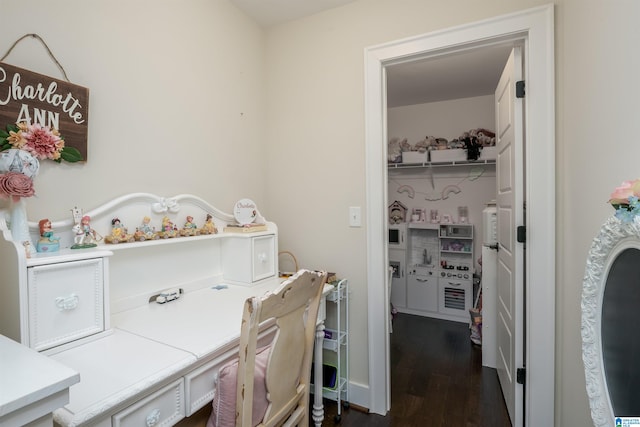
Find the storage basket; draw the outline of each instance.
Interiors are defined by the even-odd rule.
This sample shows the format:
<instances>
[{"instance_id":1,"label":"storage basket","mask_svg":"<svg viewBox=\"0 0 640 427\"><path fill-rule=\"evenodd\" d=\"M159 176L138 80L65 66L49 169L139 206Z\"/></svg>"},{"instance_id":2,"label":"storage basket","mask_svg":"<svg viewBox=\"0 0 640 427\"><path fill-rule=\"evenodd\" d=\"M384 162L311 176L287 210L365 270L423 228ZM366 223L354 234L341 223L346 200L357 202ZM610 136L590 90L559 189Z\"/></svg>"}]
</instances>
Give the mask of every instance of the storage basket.
<instances>
[{"instance_id":1,"label":"storage basket","mask_svg":"<svg viewBox=\"0 0 640 427\"><path fill-rule=\"evenodd\" d=\"M289 257L289 262L294 264L293 265L294 269L293 271L279 271L279 277L284 278L285 278L289 277L296 273L299 269L298 263L296 258L294 254L288 251L281 251L277 253L279 257L283 255L285 255ZM279 266L281 265L280 261L279 263L278 262Z\"/></svg>"}]
</instances>

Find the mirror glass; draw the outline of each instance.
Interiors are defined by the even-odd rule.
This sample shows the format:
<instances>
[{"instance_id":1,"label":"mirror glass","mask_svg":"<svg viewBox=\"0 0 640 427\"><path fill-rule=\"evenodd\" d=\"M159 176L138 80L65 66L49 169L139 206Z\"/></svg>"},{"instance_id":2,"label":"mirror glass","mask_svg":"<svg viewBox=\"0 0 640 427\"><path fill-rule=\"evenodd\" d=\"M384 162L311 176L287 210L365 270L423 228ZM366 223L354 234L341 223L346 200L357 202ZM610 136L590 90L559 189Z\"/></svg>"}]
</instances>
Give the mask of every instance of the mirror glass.
<instances>
[{"instance_id":1,"label":"mirror glass","mask_svg":"<svg viewBox=\"0 0 640 427\"><path fill-rule=\"evenodd\" d=\"M613 412L615 416L628 417L640 415L640 250L636 248L629 248L620 252L611 265L607 278L603 294L601 320L602 357L606 383Z\"/></svg>"}]
</instances>

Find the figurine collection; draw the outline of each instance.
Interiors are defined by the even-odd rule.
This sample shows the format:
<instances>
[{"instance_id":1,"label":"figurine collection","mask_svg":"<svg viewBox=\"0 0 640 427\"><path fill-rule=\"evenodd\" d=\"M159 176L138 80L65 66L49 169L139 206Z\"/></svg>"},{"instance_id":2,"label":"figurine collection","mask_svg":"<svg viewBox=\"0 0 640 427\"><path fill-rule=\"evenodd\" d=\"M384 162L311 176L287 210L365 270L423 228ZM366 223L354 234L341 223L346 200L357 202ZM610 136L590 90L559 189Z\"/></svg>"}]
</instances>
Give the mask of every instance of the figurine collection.
<instances>
[{"instance_id":1,"label":"figurine collection","mask_svg":"<svg viewBox=\"0 0 640 427\"><path fill-rule=\"evenodd\" d=\"M111 231L103 237L91 227L91 219L89 215L84 215L81 210L76 207L71 210L74 220L72 230L74 234L74 242L70 249L80 249L96 247L98 242L104 239L104 243L111 244L141 242L149 240L153 240L204 235L217 234L218 230L213 221L212 214L207 214L202 227L197 226L192 215L187 216L182 227L178 227L167 216L163 217L159 229L151 225L151 220L150 216L145 216L133 233L129 233L128 229L117 216L111 220ZM59 242L60 238L55 236L51 226L51 221L45 218L39 221L40 238L37 243L36 248L37 252L55 252L59 250L60 246Z\"/></svg>"},{"instance_id":2,"label":"figurine collection","mask_svg":"<svg viewBox=\"0 0 640 427\"><path fill-rule=\"evenodd\" d=\"M174 224L169 217L165 216L162 219L160 228L158 229L151 225L151 217L145 216L140 224L133 233L129 233L128 229L117 216L111 220L112 230L104 239L105 243L112 244L127 242L140 242L148 240L153 240L204 235L213 234L217 234L218 231L213 222L213 217L207 213L204 226L200 227L197 226L192 216L187 216L185 222L181 228Z\"/></svg>"}]
</instances>

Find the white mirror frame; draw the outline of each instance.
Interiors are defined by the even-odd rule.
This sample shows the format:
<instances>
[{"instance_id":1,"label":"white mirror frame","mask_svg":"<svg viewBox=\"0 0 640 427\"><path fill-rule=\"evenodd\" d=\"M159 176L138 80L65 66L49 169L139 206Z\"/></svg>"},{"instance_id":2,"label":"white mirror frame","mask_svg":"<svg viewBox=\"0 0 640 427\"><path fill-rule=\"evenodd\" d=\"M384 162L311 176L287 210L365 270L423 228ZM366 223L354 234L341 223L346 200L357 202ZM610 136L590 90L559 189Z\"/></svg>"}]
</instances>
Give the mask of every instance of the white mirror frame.
<instances>
[{"instance_id":1,"label":"white mirror frame","mask_svg":"<svg viewBox=\"0 0 640 427\"><path fill-rule=\"evenodd\" d=\"M595 427L609 427L614 425L614 416L607 385L604 368L602 350L601 322L602 316L602 303L608 274L613 262L622 251L631 248L640 249L640 225L636 219L631 223L624 223L613 216L603 224L598 235L594 239L587 260L581 301L582 319L581 331L582 339L582 355L585 371L586 386L591 412L591 416Z\"/></svg>"}]
</instances>

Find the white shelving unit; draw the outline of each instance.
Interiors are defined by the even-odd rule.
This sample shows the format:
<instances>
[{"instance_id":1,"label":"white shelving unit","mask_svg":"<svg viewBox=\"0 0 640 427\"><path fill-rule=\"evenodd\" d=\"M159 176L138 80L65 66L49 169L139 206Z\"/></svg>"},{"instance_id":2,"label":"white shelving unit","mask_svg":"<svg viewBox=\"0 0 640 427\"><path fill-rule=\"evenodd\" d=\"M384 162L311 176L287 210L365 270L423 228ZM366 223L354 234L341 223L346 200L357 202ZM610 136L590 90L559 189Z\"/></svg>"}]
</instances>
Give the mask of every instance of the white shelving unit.
<instances>
[{"instance_id":1,"label":"white shelving unit","mask_svg":"<svg viewBox=\"0 0 640 427\"><path fill-rule=\"evenodd\" d=\"M388 163L388 170L425 168L434 167L466 166L475 166L490 165L495 167L496 161L495 159L480 159L475 161L463 160L454 161L436 162L432 162L428 161L417 163Z\"/></svg>"},{"instance_id":2,"label":"white shelving unit","mask_svg":"<svg viewBox=\"0 0 640 427\"><path fill-rule=\"evenodd\" d=\"M463 321L469 321L469 310L472 306L474 253L473 249L474 229L472 224L440 224L440 255L439 301L438 310L442 315L454 316Z\"/></svg>"},{"instance_id":3,"label":"white shelving unit","mask_svg":"<svg viewBox=\"0 0 640 427\"><path fill-rule=\"evenodd\" d=\"M330 368L335 367L335 379L332 384L323 384L323 397L337 402L338 410L335 421L340 423L342 406L348 407L349 351L349 292L347 279L343 279L334 284L334 289L327 295L327 313L325 321L325 337L323 343L323 363ZM327 379L331 381L332 377Z\"/></svg>"}]
</instances>

